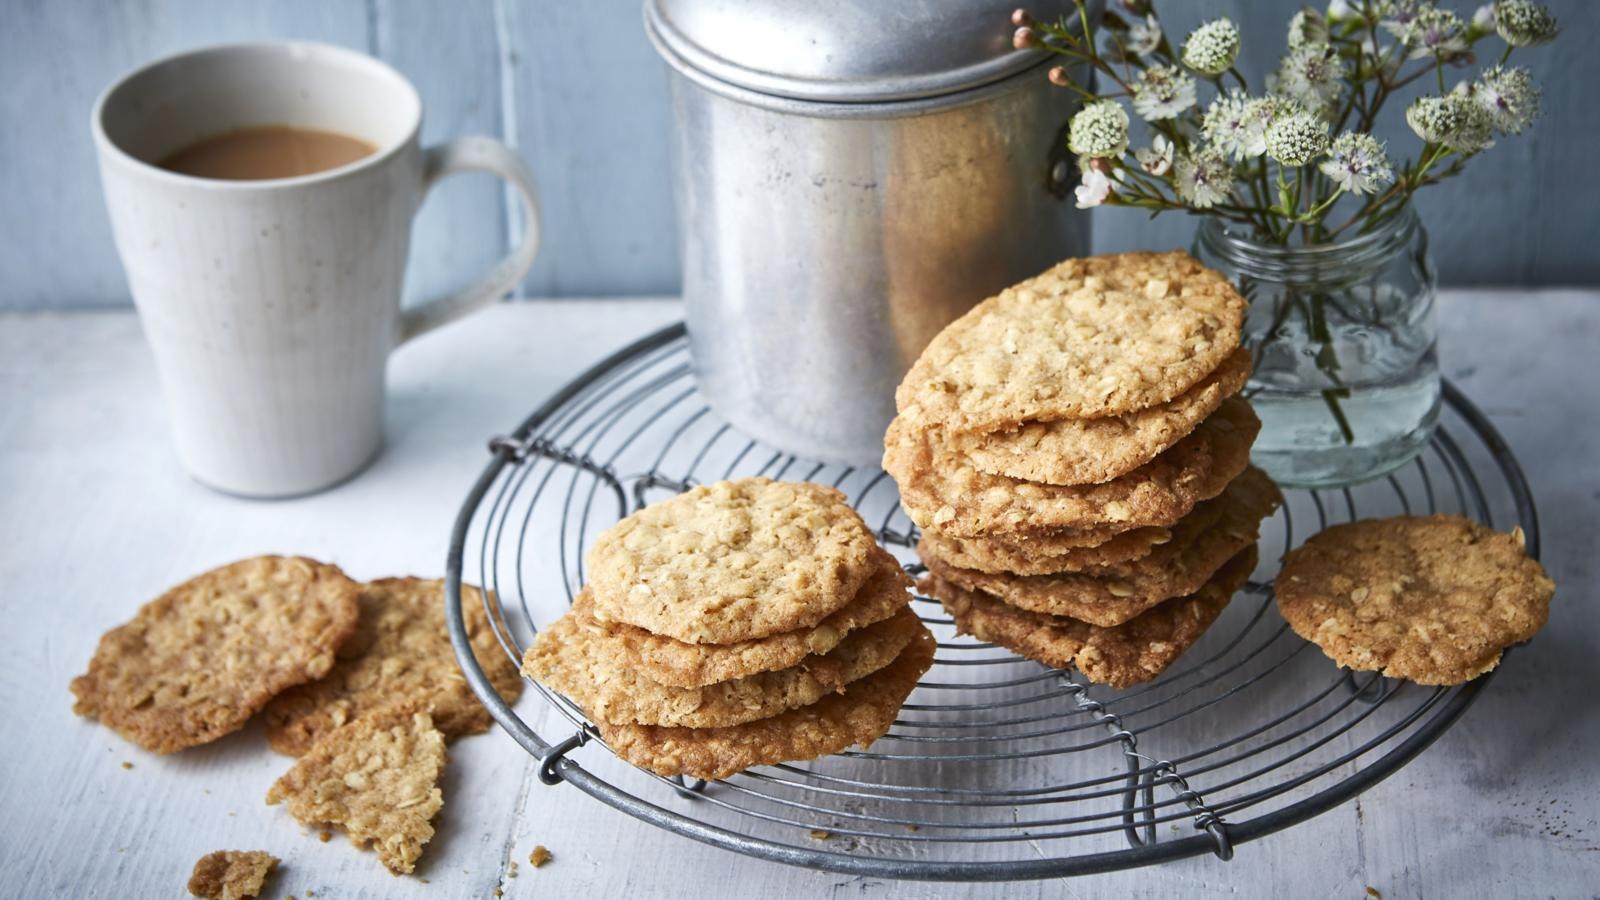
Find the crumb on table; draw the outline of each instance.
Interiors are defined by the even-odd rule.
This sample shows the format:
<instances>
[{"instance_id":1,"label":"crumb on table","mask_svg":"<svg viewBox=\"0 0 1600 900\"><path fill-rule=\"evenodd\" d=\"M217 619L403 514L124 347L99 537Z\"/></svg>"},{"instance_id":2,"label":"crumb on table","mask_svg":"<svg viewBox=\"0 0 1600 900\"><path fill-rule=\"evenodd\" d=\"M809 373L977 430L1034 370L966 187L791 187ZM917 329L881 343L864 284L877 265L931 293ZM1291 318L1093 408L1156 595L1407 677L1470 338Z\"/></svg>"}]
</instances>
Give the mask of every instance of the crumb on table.
<instances>
[{"instance_id":1,"label":"crumb on table","mask_svg":"<svg viewBox=\"0 0 1600 900\"><path fill-rule=\"evenodd\" d=\"M553 854L546 848L542 845L537 845L533 849L529 857L529 864L536 869L541 867L553 859Z\"/></svg>"}]
</instances>

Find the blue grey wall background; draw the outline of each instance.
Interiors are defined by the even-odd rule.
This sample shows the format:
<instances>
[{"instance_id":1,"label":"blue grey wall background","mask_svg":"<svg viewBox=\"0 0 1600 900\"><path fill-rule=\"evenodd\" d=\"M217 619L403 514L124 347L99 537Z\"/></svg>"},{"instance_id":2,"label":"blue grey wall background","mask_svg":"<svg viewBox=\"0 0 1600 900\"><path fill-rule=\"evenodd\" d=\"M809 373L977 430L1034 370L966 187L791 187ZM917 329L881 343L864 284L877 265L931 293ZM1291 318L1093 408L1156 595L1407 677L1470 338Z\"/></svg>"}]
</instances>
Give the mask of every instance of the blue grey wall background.
<instances>
[{"instance_id":1,"label":"blue grey wall background","mask_svg":"<svg viewBox=\"0 0 1600 900\"><path fill-rule=\"evenodd\" d=\"M64 308L120 305L129 302L103 207L88 126L90 106L100 90L120 73L159 56L209 43L260 38L311 38L359 49L389 61L416 83L426 104L425 142L469 132L495 135L517 147L538 176L547 229L539 261L519 292L522 296L581 296L676 293L679 279L668 148L669 108L666 72L642 33L638 0L520 2L516 0L125 0L0 0L0 191L5 225L0 237L0 308ZM1443 280L1453 284L1600 284L1594 156L1600 137L1600 53L1600 3L1554 0L1566 32L1552 47L1519 53L1544 84L1544 118L1531 133L1505 139L1453 183L1429 189L1420 204ZM521 227L515 205L488 176L461 176L435 192L417 221L407 294L431 294L464 281L500 255ZM1169 33L1180 35L1204 18L1225 13L1242 25L1245 73L1256 83L1283 49L1284 26L1296 0L1168 0L1161 7ZM1188 245L1194 221L1177 215L1151 221L1135 211L1108 209L1095 212L1096 250ZM1386 132L1398 151L1415 145L1398 116L1400 102ZM996 28L1005 28L1009 2L997 2ZM1452 4L1467 16L1475 5L1469 1Z\"/></svg>"}]
</instances>

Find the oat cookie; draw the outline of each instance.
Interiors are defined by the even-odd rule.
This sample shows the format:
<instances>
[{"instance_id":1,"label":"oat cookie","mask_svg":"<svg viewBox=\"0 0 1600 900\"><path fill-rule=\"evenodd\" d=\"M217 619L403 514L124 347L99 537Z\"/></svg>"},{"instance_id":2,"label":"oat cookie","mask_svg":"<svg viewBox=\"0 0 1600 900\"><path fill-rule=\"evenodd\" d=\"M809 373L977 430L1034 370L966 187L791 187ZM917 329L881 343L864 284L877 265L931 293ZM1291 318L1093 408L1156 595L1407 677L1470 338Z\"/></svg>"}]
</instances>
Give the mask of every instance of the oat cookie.
<instances>
[{"instance_id":1,"label":"oat cookie","mask_svg":"<svg viewBox=\"0 0 1600 900\"><path fill-rule=\"evenodd\" d=\"M1141 468L1101 485L1063 486L1045 485L979 472L950 450L936 444L936 435L916 430L905 418L897 418L889 427L884 467L899 485L902 505L912 520L925 530L968 537L1056 528L1172 526L1199 502L1217 495L1248 464L1249 450L1261 425L1246 401L1236 397L1229 399L1191 434Z\"/></svg>"},{"instance_id":2,"label":"oat cookie","mask_svg":"<svg viewBox=\"0 0 1600 900\"><path fill-rule=\"evenodd\" d=\"M693 643L732 643L812 626L850 602L873 569L874 536L840 491L807 482L780 482L765 478L748 478L702 486L634 513L600 535L588 559L597 616Z\"/></svg>"},{"instance_id":3,"label":"oat cookie","mask_svg":"<svg viewBox=\"0 0 1600 900\"><path fill-rule=\"evenodd\" d=\"M265 711L269 741L274 750L294 756L306 753L320 736L364 714L393 706L430 713L437 728L449 738L486 731L493 720L465 682L450 643L443 608L443 581L412 578L388 578L361 585L361 619L356 633L340 651L336 666L320 680L291 689L274 698ZM515 666L501 647L490 626L479 589L463 585L464 618L475 655L499 693L509 704L520 696L522 683Z\"/></svg>"},{"instance_id":4,"label":"oat cookie","mask_svg":"<svg viewBox=\"0 0 1600 900\"><path fill-rule=\"evenodd\" d=\"M211 852L196 862L186 890L192 895L210 900L242 900L259 896L268 877L280 863L279 859L265 851L247 851L226 850Z\"/></svg>"},{"instance_id":5,"label":"oat cookie","mask_svg":"<svg viewBox=\"0 0 1600 900\"><path fill-rule=\"evenodd\" d=\"M923 533L920 541L927 544L933 555L954 566L997 574L1038 575L1091 570L1139 561L1150 555L1154 549L1171 541L1176 525L1171 528L1145 527L1111 534L1098 544L1076 546L1071 542L1058 542L1054 534L1025 532L997 533L983 537L961 537L933 531ZM1210 524L1220 517L1221 507L1213 497L1199 504L1180 521Z\"/></svg>"},{"instance_id":6,"label":"oat cookie","mask_svg":"<svg viewBox=\"0 0 1600 900\"><path fill-rule=\"evenodd\" d=\"M695 688L661 686L627 664L627 655L605 625L590 616L588 594L584 592L568 613L539 634L525 657L524 673L573 700L594 720L617 724L637 724L707 728L739 725L813 703L890 664L923 627L914 613L904 607L893 617L850 634L830 653L805 657L797 666Z\"/></svg>"},{"instance_id":7,"label":"oat cookie","mask_svg":"<svg viewBox=\"0 0 1600 900\"><path fill-rule=\"evenodd\" d=\"M1155 678L1198 640L1217 618L1256 565L1256 549L1252 545L1230 561L1195 594L1163 603L1124 623L1107 629L1070 618L1035 613L1013 607L981 592L970 591L931 575L918 585L926 593L939 599L955 620L959 632L1006 647L1023 656L1057 668L1075 668L1088 679L1122 689Z\"/></svg>"},{"instance_id":8,"label":"oat cookie","mask_svg":"<svg viewBox=\"0 0 1600 900\"><path fill-rule=\"evenodd\" d=\"M697 729L599 723L601 734L610 748L625 760L665 776L684 775L711 780L725 778L753 766L819 758L858 744L865 748L887 732L916 683L933 662L935 642L925 626L891 665L814 704L742 725L721 728Z\"/></svg>"},{"instance_id":9,"label":"oat cookie","mask_svg":"<svg viewBox=\"0 0 1600 900\"><path fill-rule=\"evenodd\" d=\"M265 800L269 805L284 802L291 816L310 827L341 825L357 848L374 844L380 861L394 874L410 874L434 831L431 821L444 802L438 782L446 761L445 740L427 713L387 712L369 715L323 736L270 790Z\"/></svg>"},{"instance_id":10,"label":"oat cookie","mask_svg":"<svg viewBox=\"0 0 1600 900\"><path fill-rule=\"evenodd\" d=\"M981 471L1023 480L1059 485L1104 483L1140 467L1193 431L1198 424L1214 412L1226 398L1239 392L1251 374L1250 352L1241 348L1198 384L1165 404L1118 415L1087 419L1061 419L1025 422L1013 429L984 433L946 431L948 447Z\"/></svg>"},{"instance_id":11,"label":"oat cookie","mask_svg":"<svg viewBox=\"0 0 1600 900\"><path fill-rule=\"evenodd\" d=\"M876 568L854 600L812 627L730 644L693 644L651 633L643 629L621 623L608 623L627 655L627 662L653 681L674 687L693 688L795 666L810 655L829 653L850 633L888 618L910 603L911 579L891 553L875 547Z\"/></svg>"},{"instance_id":12,"label":"oat cookie","mask_svg":"<svg viewBox=\"0 0 1600 900\"><path fill-rule=\"evenodd\" d=\"M1034 612L1074 618L1099 627L1117 626L1170 598L1186 596L1198 590L1223 565L1246 547L1256 544L1260 521L1280 503L1280 493L1267 475L1253 467L1246 470L1214 502L1224 507L1216 523L1196 528L1186 518L1173 528L1173 540L1156 548L1149 556L1130 564L1104 567L1088 573L1065 573L1030 576L987 573L950 565L924 544L918 547L929 570L944 581L987 594L1011 605Z\"/></svg>"},{"instance_id":13,"label":"oat cookie","mask_svg":"<svg viewBox=\"0 0 1600 900\"><path fill-rule=\"evenodd\" d=\"M243 726L252 715L282 690L324 676L335 663L335 652L357 628L359 586L334 566L303 558L268 556L240 561L214 569L176 587L142 607L131 621L104 634L86 673L72 680L76 714L97 718L129 740L157 753L168 753L214 740Z\"/></svg>"},{"instance_id":14,"label":"oat cookie","mask_svg":"<svg viewBox=\"0 0 1600 900\"><path fill-rule=\"evenodd\" d=\"M986 432L1013 427L1025 421L1113 416L1166 403L1194 387L1237 349L1246 303L1223 276L1201 265L1185 252L1133 253L1068 260L981 303L938 334L909 370L895 397L902 413L917 407L915 418L956 431Z\"/></svg>"},{"instance_id":15,"label":"oat cookie","mask_svg":"<svg viewBox=\"0 0 1600 900\"><path fill-rule=\"evenodd\" d=\"M1314 643L1339 665L1429 685L1451 685L1468 681L1496 667L1505 648L1529 639L1545 624L1555 586L1540 564L1526 555L1520 530L1504 534L1457 515L1363 520L1327 528L1287 555L1275 584L1280 612L1296 633Z\"/></svg>"}]
</instances>

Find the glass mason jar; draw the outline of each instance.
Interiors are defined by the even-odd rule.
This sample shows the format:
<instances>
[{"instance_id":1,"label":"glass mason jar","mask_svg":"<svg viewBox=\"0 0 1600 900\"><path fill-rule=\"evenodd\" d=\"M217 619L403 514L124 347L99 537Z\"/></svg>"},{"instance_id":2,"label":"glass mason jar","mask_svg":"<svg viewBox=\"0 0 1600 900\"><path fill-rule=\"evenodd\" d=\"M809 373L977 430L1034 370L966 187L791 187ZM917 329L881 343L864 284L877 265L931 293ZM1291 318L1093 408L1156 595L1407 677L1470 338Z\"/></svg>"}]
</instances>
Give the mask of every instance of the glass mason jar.
<instances>
[{"instance_id":1,"label":"glass mason jar","mask_svg":"<svg viewBox=\"0 0 1600 900\"><path fill-rule=\"evenodd\" d=\"M1426 232L1409 206L1366 233L1345 241L1315 246L1285 246L1260 243L1220 219L1204 218L1193 251L1200 261L1230 277L1249 303L1243 337L1254 359L1254 372L1245 392L1263 423L1251 460L1284 486L1331 487L1367 480L1393 471L1417 456L1430 440L1440 409L1440 380L1436 353L1435 272L1428 254Z\"/></svg>"}]
</instances>

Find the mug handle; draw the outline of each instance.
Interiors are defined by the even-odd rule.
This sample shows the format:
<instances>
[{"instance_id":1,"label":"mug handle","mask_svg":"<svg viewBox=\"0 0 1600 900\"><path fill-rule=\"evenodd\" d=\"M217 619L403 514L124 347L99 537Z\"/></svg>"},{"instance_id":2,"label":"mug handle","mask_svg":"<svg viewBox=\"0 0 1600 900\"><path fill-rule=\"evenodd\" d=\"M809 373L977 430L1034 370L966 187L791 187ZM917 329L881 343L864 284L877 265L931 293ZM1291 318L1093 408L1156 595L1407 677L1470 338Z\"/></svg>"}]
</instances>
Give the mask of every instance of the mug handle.
<instances>
[{"instance_id":1,"label":"mug handle","mask_svg":"<svg viewBox=\"0 0 1600 900\"><path fill-rule=\"evenodd\" d=\"M401 310L397 345L495 302L512 290L531 267L537 254L541 234L539 205L532 175L521 158L499 141L479 136L464 136L424 150L424 190L430 189L446 177L460 172L479 171L497 175L514 185L521 199L527 225L521 242L476 282L448 294Z\"/></svg>"}]
</instances>

